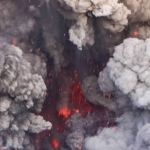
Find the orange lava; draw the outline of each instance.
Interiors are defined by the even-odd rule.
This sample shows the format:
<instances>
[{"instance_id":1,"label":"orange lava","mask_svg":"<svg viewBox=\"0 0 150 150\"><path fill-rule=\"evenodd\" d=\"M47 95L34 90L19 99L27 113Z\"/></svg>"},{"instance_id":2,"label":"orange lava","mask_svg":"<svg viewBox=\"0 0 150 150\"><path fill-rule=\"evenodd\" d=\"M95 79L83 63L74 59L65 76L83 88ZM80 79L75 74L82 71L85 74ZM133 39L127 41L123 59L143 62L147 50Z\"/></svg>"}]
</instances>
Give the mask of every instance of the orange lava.
<instances>
[{"instance_id":1,"label":"orange lava","mask_svg":"<svg viewBox=\"0 0 150 150\"><path fill-rule=\"evenodd\" d=\"M70 114L70 110L66 107L59 110L59 115L64 117L67 118L68 118Z\"/></svg>"},{"instance_id":2,"label":"orange lava","mask_svg":"<svg viewBox=\"0 0 150 150\"><path fill-rule=\"evenodd\" d=\"M57 139L53 139L55 140L52 140L52 146L56 149L59 147L59 143Z\"/></svg>"},{"instance_id":3,"label":"orange lava","mask_svg":"<svg viewBox=\"0 0 150 150\"><path fill-rule=\"evenodd\" d=\"M79 113L79 110L75 110L76 113Z\"/></svg>"},{"instance_id":4,"label":"orange lava","mask_svg":"<svg viewBox=\"0 0 150 150\"><path fill-rule=\"evenodd\" d=\"M139 33L136 31L133 32L134 37L137 37Z\"/></svg>"}]
</instances>

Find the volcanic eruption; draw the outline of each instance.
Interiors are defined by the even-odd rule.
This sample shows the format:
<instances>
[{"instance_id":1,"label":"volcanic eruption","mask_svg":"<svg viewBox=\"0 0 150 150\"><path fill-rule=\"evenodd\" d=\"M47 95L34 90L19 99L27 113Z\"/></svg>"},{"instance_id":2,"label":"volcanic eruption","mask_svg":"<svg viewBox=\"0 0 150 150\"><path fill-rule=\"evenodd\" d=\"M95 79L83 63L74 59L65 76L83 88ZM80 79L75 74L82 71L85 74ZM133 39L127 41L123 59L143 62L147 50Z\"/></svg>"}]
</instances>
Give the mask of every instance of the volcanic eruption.
<instances>
[{"instance_id":1,"label":"volcanic eruption","mask_svg":"<svg viewBox=\"0 0 150 150\"><path fill-rule=\"evenodd\" d=\"M5 150L149 150L150 144L150 138L149 134L150 126L150 88L149 71L150 61L150 2L146 0L0 0L0 106L0 149Z\"/></svg>"}]
</instances>

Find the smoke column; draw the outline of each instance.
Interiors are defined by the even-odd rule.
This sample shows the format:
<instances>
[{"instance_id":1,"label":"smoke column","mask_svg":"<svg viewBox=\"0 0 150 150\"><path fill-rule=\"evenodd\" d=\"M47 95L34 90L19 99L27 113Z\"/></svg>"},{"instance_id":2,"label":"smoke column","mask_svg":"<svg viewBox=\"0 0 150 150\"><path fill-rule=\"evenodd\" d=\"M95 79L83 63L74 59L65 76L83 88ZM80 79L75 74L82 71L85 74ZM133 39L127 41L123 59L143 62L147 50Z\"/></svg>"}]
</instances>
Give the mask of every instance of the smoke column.
<instances>
[{"instance_id":1,"label":"smoke column","mask_svg":"<svg viewBox=\"0 0 150 150\"><path fill-rule=\"evenodd\" d=\"M31 53L32 51L31 46L28 42L29 33L34 29L35 23L34 17L38 17L38 10L33 6L26 8L28 11L26 15L24 14L23 10L25 7L20 10L17 1L14 2L10 1L4 1L0 0L0 8L1 12L0 17L0 32L1 30L0 39L0 149L4 149L8 150L13 149L19 149L34 150L34 142L31 136L31 133L38 133L42 131L47 129L51 129L52 125L41 116L34 114L41 111L42 107L46 94L46 86L44 82L47 73L45 60L44 59L44 55L39 56Z\"/></svg>"},{"instance_id":2,"label":"smoke column","mask_svg":"<svg viewBox=\"0 0 150 150\"><path fill-rule=\"evenodd\" d=\"M75 150L79 149L88 150L148 150L150 146L150 138L149 134L150 126L150 102L149 98L150 92L149 68L150 56L150 31L150 2L146 0L35 0L0 0L0 101L0 149L12 150L13 149L18 149L32 150L37 149ZM40 137L44 137L41 143L36 141L32 133L36 133ZM59 125L65 124L66 129L62 132L56 131ZM74 105L77 101L77 107L71 105L70 100ZM102 111L97 112L97 106ZM93 113L90 108L94 109ZM52 127L51 135L49 134ZM53 129L52 125L56 125ZM55 135L58 139L54 139ZM52 124L49 121L53 120Z\"/></svg>"}]
</instances>

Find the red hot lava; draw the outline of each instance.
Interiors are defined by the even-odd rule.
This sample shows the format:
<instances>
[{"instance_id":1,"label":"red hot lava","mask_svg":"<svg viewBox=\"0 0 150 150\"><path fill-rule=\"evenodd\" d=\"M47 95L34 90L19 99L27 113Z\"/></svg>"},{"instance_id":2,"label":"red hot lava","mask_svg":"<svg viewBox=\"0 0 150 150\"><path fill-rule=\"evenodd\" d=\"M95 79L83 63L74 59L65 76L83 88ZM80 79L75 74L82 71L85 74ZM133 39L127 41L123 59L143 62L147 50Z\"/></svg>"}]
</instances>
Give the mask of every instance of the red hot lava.
<instances>
[{"instance_id":1,"label":"red hot lava","mask_svg":"<svg viewBox=\"0 0 150 150\"><path fill-rule=\"evenodd\" d=\"M61 109L60 108L59 113L60 117L61 115L66 118L68 118L70 114L70 110L66 107Z\"/></svg>"},{"instance_id":2,"label":"red hot lava","mask_svg":"<svg viewBox=\"0 0 150 150\"><path fill-rule=\"evenodd\" d=\"M50 101L50 100L44 105L41 113L40 113L44 118L52 123L52 129L49 131L41 132L43 133L39 134L36 140L36 144L40 146L43 138L48 136L49 142L50 145L55 149L60 149L64 143L65 138L64 140L63 134L66 128L66 122L72 115L76 113L80 113L82 117L84 117L97 110L98 110L103 113L104 111L103 109L90 103L85 99L84 94L81 88L81 82L79 82L79 76L76 71L73 75L71 74L70 79L71 77L72 86L70 89L70 97L68 103L68 107L65 107L61 109L58 111L56 109L57 104L57 100ZM58 87L56 85L55 80L53 80L52 75L48 75L48 76L45 82L46 82L47 87L53 88L53 91L57 91ZM50 96L51 98L51 94L48 90L47 95L47 99L49 99ZM47 66L47 70L49 70L49 66ZM37 147L37 150L41 150L40 148L38 149Z\"/></svg>"},{"instance_id":3,"label":"red hot lava","mask_svg":"<svg viewBox=\"0 0 150 150\"><path fill-rule=\"evenodd\" d=\"M80 113L83 117L90 114L91 113L96 110L102 111L102 109L101 109L97 106L94 105L90 103L85 99L84 94L81 88L81 82L77 82L79 83L75 83L72 88L72 92L71 105L70 107L72 108L72 114L75 113Z\"/></svg>"},{"instance_id":4,"label":"red hot lava","mask_svg":"<svg viewBox=\"0 0 150 150\"><path fill-rule=\"evenodd\" d=\"M55 140L52 140L52 146L56 149L59 147L59 143L57 139L53 139Z\"/></svg>"}]
</instances>

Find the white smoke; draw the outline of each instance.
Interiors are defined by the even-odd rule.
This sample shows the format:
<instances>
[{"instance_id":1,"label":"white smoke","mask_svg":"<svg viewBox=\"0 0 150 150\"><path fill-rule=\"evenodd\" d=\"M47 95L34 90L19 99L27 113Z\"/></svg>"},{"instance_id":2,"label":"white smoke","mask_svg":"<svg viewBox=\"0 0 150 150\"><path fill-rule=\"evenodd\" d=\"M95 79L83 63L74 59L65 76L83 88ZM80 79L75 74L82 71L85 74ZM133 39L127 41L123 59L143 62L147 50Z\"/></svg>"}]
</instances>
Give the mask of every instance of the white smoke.
<instances>
[{"instance_id":1,"label":"white smoke","mask_svg":"<svg viewBox=\"0 0 150 150\"><path fill-rule=\"evenodd\" d=\"M94 43L94 30L92 24L85 15L80 15L77 19L77 23L70 28L69 33L70 37L70 41L72 41L76 46L77 44L78 49L81 50L82 50L82 47L88 45L86 44L91 45L95 44Z\"/></svg>"},{"instance_id":2,"label":"white smoke","mask_svg":"<svg viewBox=\"0 0 150 150\"><path fill-rule=\"evenodd\" d=\"M70 39L78 48L80 50L82 50L82 47L88 45L86 44L93 45L94 43L94 33L93 26L90 22L90 24L87 24L88 20L91 20L92 18L91 14L89 13L91 12L93 16L97 17L101 17L103 18L102 21L104 27L112 32L121 32L124 28L124 27L128 25L128 17L131 13L131 12L123 3L119 3L118 0L87 0L79 0L81 1L75 0L72 1L68 0L58 0L61 5L67 9L69 9L69 7L76 13L80 15L81 16L76 18L77 21L75 25L73 25L69 31ZM85 15L88 14L87 16Z\"/></svg>"},{"instance_id":3,"label":"white smoke","mask_svg":"<svg viewBox=\"0 0 150 150\"><path fill-rule=\"evenodd\" d=\"M117 127L107 128L102 129L104 130L99 130L97 134L98 135L96 135L92 137L88 137L85 141L85 148L88 150L104 150L102 149L111 150L109 149L118 150L148 150L149 148L149 130L150 130L149 126L150 118L149 120L150 115L148 111L130 110L122 115L121 117L117 118L116 122L118 123Z\"/></svg>"},{"instance_id":4,"label":"white smoke","mask_svg":"<svg viewBox=\"0 0 150 150\"><path fill-rule=\"evenodd\" d=\"M124 94L128 94L132 101L134 105L138 107L147 108L149 108L149 100L148 96L149 92L149 84L150 86L148 75L149 77L149 64L150 56L149 58L150 53L149 48L150 42L150 38L145 41L136 39L132 38L134 39L129 38L129 39L124 40L123 44L119 45L115 49L114 57L108 62L107 66L110 78L112 79L115 84ZM113 68L115 69L110 69Z\"/></svg>"},{"instance_id":5,"label":"white smoke","mask_svg":"<svg viewBox=\"0 0 150 150\"><path fill-rule=\"evenodd\" d=\"M51 128L51 123L44 120L42 116L38 116L33 113L36 112L40 112L46 95L46 86L44 82L47 73L46 68L45 60L38 56L34 54L29 53L30 46L28 43L29 34L33 29L35 22L34 17L40 16L38 10L33 6L28 7L24 6L27 11L24 15L24 9L22 5L22 9L18 8L19 3L10 1L0 1L0 8L1 12L0 17L0 32L1 30L0 39L0 101L0 149L19 149L34 150L34 143L32 138L28 133L38 133L44 130ZM19 46L19 47L14 46L9 43ZM26 53L19 48L20 46Z\"/></svg>"},{"instance_id":6,"label":"white smoke","mask_svg":"<svg viewBox=\"0 0 150 150\"><path fill-rule=\"evenodd\" d=\"M104 128L103 130L99 130L96 136L88 137L85 141L85 146L84 144L86 150L104 150L102 149L108 150L112 149L117 150L148 150L150 145L149 140L149 131L150 121L149 116L150 118L149 108L150 104L149 97L150 90L149 77L149 69L150 51L149 47L150 43L150 39L145 40L145 41L134 38L125 39L124 42L118 46L116 46L115 51L112 58L108 62L106 67L103 72L100 73L99 80L100 87L103 92L109 91L113 88L109 88L112 83L116 86L116 90L121 94L116 94L117 99L116 100L120 108L124 113L120 117L116 119L118 125L114 128L115 127L109 128ZM102 85L106 85L107 89Z\"/></svg>"},{"instance_id":7,"label":"white smoke","mask_svg":"<svg viewBox=\"0 0 150 150\"><path fill-rule=\"evenodd\" d=\"M149 13L150 6L150 2L146 0L141 0L143 1L139 0L135 0L131 1L132 0L127 0L122 2L126 5L127 8L131 10L131 13L130 18L129 16L131 22L142 22L149 21L150 19L150 11Z\"/></svg>"},{"instance_id":8,"label":"white smoke","mask_svg":"<svg viewBox=\"0 0 150 150\"><path fill-rule=\"evenodd\" d=\"M62 7L66 9L66 12L68 11L73 12L76 14L76 18L74 14L74 16L69 18L71 20L77 20L75 24L70 28L69 33L70 37L70 41L77 45L78 49L81 50L85 46L94 44L94 35L95 37L93 23L87 23L94 20L94 17L98 18L96 20L100 19L100 24L98 23L99 26L103 25L104 29L110 31L110 34L115 35L123 31L129 26L130 27L133 23L140 24L138 28L138 36L135 36L143 39L150 38L149 34L149 30L150 11L149 13L150 6L150 2L147 2L147 0L132 0L134 1L129 0L123 1L125 0L72 0L74 1L66 0L58 0L58 1ZM144 22L146 22L149 24L146 26L140 25ZM62 13L65 17L69 15L66 13L66 14L62 12ZM81 21L81 17L83 21L84 19L84 25L82 20L82 23Z\"/></svg>"}]
</instances>

